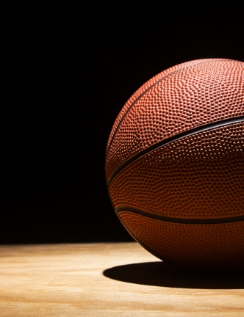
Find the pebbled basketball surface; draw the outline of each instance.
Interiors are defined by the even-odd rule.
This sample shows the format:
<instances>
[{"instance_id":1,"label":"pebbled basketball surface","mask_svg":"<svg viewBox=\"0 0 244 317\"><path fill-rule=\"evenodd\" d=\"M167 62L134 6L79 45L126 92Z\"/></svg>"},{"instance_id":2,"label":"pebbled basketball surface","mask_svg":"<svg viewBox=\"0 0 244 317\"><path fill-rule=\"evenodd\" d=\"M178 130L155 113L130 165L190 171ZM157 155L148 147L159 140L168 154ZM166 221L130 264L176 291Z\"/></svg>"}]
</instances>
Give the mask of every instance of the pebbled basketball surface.
<instances>
[{"instance_id":1,"label":"pebbled basketball surface","mask_svg":"<svg viewBox=\"0 0 244 317\"><path fill-rule=\"evenodd\" d=\"M106 174L111 201L121 221L133 237L152 253L161 258L189 267L211 270L225 270L242 269L244 265L244 63L236 61L220 59L210 59L190 62L175 66L157 75L140 88L129 100L118 115L108 141L106 160Z\"/></svg>"}]
</instances>

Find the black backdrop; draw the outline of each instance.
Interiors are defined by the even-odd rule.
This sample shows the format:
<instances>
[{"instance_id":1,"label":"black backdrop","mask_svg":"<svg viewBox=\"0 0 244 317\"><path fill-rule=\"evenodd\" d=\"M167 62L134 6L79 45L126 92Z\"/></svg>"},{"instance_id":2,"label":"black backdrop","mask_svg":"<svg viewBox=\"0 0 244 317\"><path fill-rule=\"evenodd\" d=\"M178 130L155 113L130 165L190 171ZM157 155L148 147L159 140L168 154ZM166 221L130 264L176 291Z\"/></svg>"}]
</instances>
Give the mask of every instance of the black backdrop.
<instances>
[{"instance_id":1,"label":"black backdrop","mask_svg":"<svg viewBox=\"0 0 244 317\"><path fill-rule=\"evenodd\" d=\"M244 61L244 40L243 11L233 3L226 5L222 2L208 6L200 1L195 4L186 2L136 7L124 6L118 2L113 8L103 3L99 5L92 3L83 7L38 7L11 5L6 13L7 21L5 27L6 41L1 45L6 57L1 61L8 70L4 78L4 88L7 98L3 98L1 108L2 115L1 154L3 161L1 165L1 200L0 243L41 243L64 242L119 241L132 239L120 223L113 210L107 193L104 168L106 143L113 123L122 106L136 89L153 76L165 69L176 64L194 59L216 57L236 59Z\"/></svg>"}]
</instances>

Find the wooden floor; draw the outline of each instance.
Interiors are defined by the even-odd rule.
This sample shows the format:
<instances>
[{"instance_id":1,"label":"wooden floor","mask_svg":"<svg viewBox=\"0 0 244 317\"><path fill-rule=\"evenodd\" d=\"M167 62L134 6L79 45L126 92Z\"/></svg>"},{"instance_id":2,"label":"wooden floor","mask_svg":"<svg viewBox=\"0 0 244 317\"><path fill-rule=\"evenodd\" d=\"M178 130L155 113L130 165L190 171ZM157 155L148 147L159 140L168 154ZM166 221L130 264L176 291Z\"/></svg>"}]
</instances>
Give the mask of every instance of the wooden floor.
<instances>
[{"instance_id":1,"label":"wooden floor","mask_svg":"<svg viewBox=\"0 0 244 317\"><path fill-rule=\"evenodd\" d=\"M202 274L184 271L161 262L151 255L136 243L127 243L113 244L78 244L18 246L0 246L0 317L37 316L49 317L54 316L131 316L209 316L244 316L244 274L221 275L211 274Z\"/></svg>"}]
</instances>

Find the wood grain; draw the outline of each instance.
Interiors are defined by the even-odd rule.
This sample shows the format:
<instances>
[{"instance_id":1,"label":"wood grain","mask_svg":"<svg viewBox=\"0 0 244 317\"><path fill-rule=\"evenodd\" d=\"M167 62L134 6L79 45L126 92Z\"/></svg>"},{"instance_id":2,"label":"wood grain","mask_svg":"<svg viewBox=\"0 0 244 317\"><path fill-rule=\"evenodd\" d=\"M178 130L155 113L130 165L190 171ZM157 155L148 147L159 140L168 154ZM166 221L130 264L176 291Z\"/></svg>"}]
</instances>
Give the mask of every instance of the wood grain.
<instances>
[{"instance_id":1,"label":"wood grain","mask_svg":"<svg viewBox=\"0 0 244 317\"><path fill-rule=\"evenodd\" d=\"M244 274L207 274L185 271L166 263L159 261L135 243L100 244L73 244L51 245L0 246L0 317L38 316L134 316L244 316Z\"/></svg>"}]
</instances>

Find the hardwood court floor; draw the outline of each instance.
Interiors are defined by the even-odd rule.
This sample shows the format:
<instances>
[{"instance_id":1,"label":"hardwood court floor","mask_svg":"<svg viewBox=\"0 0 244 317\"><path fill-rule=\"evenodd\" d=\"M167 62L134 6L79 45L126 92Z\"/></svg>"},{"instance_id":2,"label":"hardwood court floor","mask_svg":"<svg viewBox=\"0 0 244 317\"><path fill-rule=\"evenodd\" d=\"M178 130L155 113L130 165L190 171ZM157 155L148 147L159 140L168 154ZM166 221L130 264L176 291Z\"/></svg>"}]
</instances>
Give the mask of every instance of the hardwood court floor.
<instances>
[{"instance_id":1,"label":"hardwood court floor","mask_svg":"<svg viewBox=\"0 0 244 317\"><path fill-rule=\"evenodd\" d=\"M49 317L56 316L109 316L182 316L186 317L193 316L244 316L244 274L205 274L186 271L160 261L146 251L136 243L99 243L95 244L68 244L46 245L0 246L0 317L37 316Z\"/></svg>"}]
</instances>

